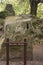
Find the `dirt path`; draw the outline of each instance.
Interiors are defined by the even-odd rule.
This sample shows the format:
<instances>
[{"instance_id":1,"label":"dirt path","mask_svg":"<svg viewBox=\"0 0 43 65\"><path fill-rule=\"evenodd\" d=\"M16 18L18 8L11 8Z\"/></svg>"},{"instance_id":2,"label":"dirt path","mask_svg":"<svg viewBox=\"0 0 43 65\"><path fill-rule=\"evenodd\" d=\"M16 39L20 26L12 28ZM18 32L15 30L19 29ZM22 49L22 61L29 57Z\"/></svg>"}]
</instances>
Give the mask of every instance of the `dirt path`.
<instances>
[{"instance_id":1,"label":"dirt path","mask_svg":"<svg viewBox=\"0 0 43 65\"><path fill-rule=\"evenodd\" d=\"M34 61L27 61L27 65L43 65L43 44L39 44L41 45L33 45L33 57ZM9 65L23 65L23 62L21 61L17 61L13 60L15 61L10 61ZM6 62L4 61L0 61L0 65L6 65ZM35 61L38 60L40 61Z\"/></svg>"},{"instance_id":2,"label":"dirt path","mask_svg":"<svg viewBox=\"0 0 43 65\"><path fill-rule=\"evenodd\" d=\"M35 61L27 61L27 65L43 65L43 62ZM9 65L23 65L23 62L21 61L19 62L10 62ZM6 62L4 61L0 61L0 65L6 65Z\"/></svg>"},{"instance_id":3,"label":"dirt path","mask_svg":"<svg viewBox=\"0 0 43 65\"><path fill-rule=\"evenodd\" d=\"M33 58L34 60L38 60L43 61L43 44L39 44L37 45L33 45Z\"/></svg>"}]
</instances>

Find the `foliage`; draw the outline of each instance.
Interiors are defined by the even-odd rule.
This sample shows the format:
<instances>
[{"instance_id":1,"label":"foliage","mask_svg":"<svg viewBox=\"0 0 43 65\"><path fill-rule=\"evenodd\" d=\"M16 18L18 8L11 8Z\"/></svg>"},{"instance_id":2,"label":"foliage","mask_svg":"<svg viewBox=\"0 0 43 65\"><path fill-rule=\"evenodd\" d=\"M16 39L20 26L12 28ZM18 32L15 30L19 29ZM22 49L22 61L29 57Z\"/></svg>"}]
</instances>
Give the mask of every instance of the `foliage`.
<instances>
[{"instance_id":1,"label":"foliage","mask_svg":"<svg viewBox=\"0 0 43 65\"><path fill-rule=\"evenodd\" d=\"M3 18L3 20L6 16L6 12L5 11L1 11L3 12L0 12L0 18Z\"/></svg>"},{"instance_id":2,"label":"foliage","mask_svg":"<svg viewBox=\"0 0 43 65\"><path fill-rule=\"evenodd\" d=\"M37 15L38 17L43 18L43 4L41 2L38 6Z\"/></svg>"},{"instance_id":3,"label":"foliage","mask_svg":"<svg viewBox=\"0 0 43 65\"><path fill-rule=\"evenodd\" d=\"M21 3L20 0L18 1L20 2L15 1L15 3L13 5L14 9L17 15L18 14L24 14L29 13L29 10L30 8L28 0L26 0Z\"/></svg>"},{"instance_id":4,"label":"foliage","mask_svg":"<svg viewBox=\"0 0 43 65\"><path fill-rule=\"evenodd\" d=\"M14 10L17 15L22 14L26 14L30 13L30 5L29 0L6 0L5 2L1 3L0 4L0 11L3 11L4 10L7 3L9 3L13 5ZM38 5L37 15L39 18L43 18L43 4L42 3Z\"/></svg>"}]
</instances>

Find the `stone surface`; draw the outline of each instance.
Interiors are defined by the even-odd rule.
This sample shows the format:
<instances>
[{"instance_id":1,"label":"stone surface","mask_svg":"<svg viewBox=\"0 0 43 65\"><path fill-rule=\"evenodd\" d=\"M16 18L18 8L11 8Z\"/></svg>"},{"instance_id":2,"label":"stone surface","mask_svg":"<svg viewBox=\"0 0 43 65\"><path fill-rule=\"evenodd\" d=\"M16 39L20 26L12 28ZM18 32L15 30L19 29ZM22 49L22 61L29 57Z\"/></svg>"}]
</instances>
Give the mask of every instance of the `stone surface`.
<instances>
[{"instance_id":1,"label":"stone surface","mask_svg":"<svg viewBox=\"0 0 43 65\"><path fill-rule=\"evenodd\" d=\"M29 19L18 16L19 17L10 17L6 18L5 23L5 37L9 38L10 40L17 41L22 41L24 37L27 37L27 23L32 19Z\"/></svg>"},{"instance_id":2,"label":"stone surface","mask_svg":"<svg viewBox=\"0 0 43 65\"><path fill-rule=\"evenodd\" d=\"M34 41L35 42L37 43L37 41L39 42L39 39L41 41L41 39L43 39L43 20L41 21L41 20L39 20L37 18L32 18L27 15L22 15L22 16L10 16L5 19L5 26L4 25L5 37L8 37L10 40L13 40L13 41L22 41L24 38L27 38L27 40L30 40L31 39L32 42ZM32 41L32 40L34 40ZM28 29L27 28L28 28ZM32 38L32 39L31 38Z\"/></svg>"}]
</instances>

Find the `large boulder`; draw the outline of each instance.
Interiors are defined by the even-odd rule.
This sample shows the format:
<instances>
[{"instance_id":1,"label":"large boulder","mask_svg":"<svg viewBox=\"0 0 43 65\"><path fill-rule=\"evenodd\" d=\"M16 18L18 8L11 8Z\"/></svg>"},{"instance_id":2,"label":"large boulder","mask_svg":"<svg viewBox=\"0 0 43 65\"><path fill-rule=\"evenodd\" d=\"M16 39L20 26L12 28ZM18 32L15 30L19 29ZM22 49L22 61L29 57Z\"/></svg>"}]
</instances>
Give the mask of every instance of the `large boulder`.
<instances>
[{"instance_id":1,"label":"large boulder","mask_svg":"<svg viewBox=\"0 0 43 65\"><path fill-rule=\"evenodd\" d=\"M30 22L31 18L29 18L29 19L23 16L17 16L13 17L15 16L9 16L11 17L7 17L5 20L5 26L4 24L5 28L4 26L5 33L5 37L8 38L13 41L18 41L16 40L20 41L23 41L24 37L25 37L29 36L27 34L27 24Z\"/></svg>"}]
</instances>

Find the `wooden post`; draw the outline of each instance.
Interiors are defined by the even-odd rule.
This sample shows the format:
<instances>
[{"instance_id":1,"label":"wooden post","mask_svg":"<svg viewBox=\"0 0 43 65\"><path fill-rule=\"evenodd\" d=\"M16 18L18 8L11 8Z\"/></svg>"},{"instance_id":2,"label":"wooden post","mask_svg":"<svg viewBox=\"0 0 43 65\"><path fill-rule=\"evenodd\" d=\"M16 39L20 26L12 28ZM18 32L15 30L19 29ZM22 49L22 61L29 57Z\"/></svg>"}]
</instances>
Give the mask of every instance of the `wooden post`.
<instances>
[{"instance_id":1,"label":"wooden post","mask_svg":"<svg viewBox=\"0 0 43 65\"><path fill-rule=\"evenodd\" d=\"M7 37L6 42L6 65L9 65L9 39Z\"/></svg>"},{"instance_id":2,"label":"wooden post","mask_svg":"<svg viewBox=\"0 0 43 65\"><path fill-rule=\"evenodd\" d=\"M24 65L26 65L27 53L27 43L25 38L24 40Z\"/></svg>"},{"instance_id":3,"label":"wooden post","mask_svg":"<svg viewBox=\"0 0 43 65\"><path fill-rule=\"evenodd\" d=\"M6 65L9 65L9 39L7 37L6 42ZM25 38L23 43L24 45L24 65L26 65L27 55L27 43ZM15 45L14 44L14 46L15 46ZM21 46L21 45L20 44L20 46Z\"/></svg>"}]
</instances>

